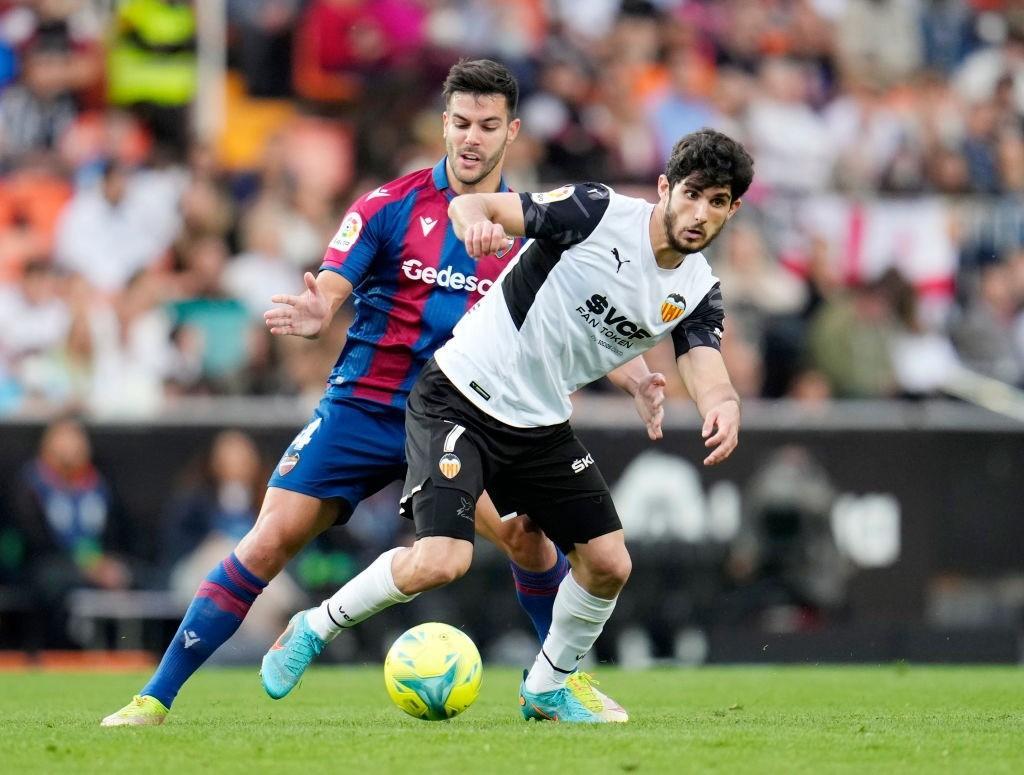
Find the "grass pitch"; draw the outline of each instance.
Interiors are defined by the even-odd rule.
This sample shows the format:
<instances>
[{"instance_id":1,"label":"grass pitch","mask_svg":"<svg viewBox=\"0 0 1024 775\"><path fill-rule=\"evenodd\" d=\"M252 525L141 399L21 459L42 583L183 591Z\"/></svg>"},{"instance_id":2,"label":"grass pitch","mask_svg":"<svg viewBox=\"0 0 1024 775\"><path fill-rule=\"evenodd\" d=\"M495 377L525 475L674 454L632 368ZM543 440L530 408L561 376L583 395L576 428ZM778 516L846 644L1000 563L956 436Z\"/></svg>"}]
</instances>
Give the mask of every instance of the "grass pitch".
<instances>
[{"instance_id":1,"label":"grass pitch","mask_svg":"<svg viewBox=\"0 0 1024 775\"><path fill-rule=\"evenodd\" d=\"M448 722L422 722L404 715L387 700L379 667L313 669L292 696L275 703L263 694L255 670L201 670L182 691L164 727L101 729L97 721L125 703L144 681L143 675L0 673L0 772L82 773L299 773L336 772L421 774L529 773L830 772L1023 772L1024 671L1013 668L844 667L663 669L643 672L599 671L602 687L632 712L630 724L583 727L522 721L517 704L518 673L508 669L486 668L481 698L464 715Z\"/></svg>"}]
</instances>

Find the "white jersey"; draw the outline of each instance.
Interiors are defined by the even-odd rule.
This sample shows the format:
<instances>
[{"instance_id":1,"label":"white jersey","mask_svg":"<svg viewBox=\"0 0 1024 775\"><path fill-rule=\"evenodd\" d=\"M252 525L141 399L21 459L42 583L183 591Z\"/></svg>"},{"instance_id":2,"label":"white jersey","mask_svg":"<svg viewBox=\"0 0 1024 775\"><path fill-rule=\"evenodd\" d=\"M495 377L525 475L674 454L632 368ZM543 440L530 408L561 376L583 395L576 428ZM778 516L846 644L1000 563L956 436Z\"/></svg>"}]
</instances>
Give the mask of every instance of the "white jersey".
<instances>
[{"instance_id":1,"label":"white jersey","mask_svg":"<svg viewBox=\"0 0 1024 775\"><path fill-rule=\"evenodd\" d=\"M649 224L654 205L640 199L619 195L603 184L579 183L541 194L521 194L527 237L532 239L496 281L496 287L470 310L455 327L453 337L434 354L439 367L464 396L485 413L513 427L542 427L561 423L571 416L570 394L648 350L671 331L678 355L697 345L719 347L724 317L718 283L702 253L689 254L677 269L659 268L649 238Z\"/></svg>"}]
</instances>

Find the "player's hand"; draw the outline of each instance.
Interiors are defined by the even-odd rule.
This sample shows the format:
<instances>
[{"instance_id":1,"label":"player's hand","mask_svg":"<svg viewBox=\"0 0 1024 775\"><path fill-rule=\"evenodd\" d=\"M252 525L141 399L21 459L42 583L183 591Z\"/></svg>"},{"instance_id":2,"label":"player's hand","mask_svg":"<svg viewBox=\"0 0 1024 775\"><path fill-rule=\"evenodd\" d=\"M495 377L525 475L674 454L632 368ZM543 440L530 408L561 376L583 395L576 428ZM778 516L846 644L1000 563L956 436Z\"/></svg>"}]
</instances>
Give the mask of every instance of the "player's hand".
<instances>
[{"instance_id":1,"label":"player's hand","mask_svg":"<svg viewBox=\"0 0 1024 775\"><path fill-rule=\"evenodd\" d=\"M711 466L722 462L728 458L738 445L738 436L740 424L740 411L739 404L734 400L727 400L715 407L707 413L702 430L702 435L705 440L705 447L714 449L703 461L704 465Z\"/></svg>"},{"instance_id":2,"label":"player's hand","mask_svg":"<svg viewBox=\"0 0 1024 775\"><path fill-rule=\"evenodd\" d=\"M304 279L306 291L298 296L280 294L272 297L271 301L277 304L286 305L268 310L264 313L265 322L272 335L291 335L312 338L317 337L322 330L329 306L323 294L318 287L315 276L310 272L305 272Z\"/></svg>"},{"instance_id":3,"label":"player's hand","mask_svg":"<svg viewBox=\"0 0 1024 775\"><path fill-rule=\"evenodd\" d=\"M469 256L474 259L497 253L507 245L509 240L502 225L485 220L480 220L466 227L463 237L466 250Z\"/></svg>"},{"instance_id":4,"label":"player's hand","mask_svg":"<svg viewBox=\"0 0 1024 775\"><path fill-rule=\"evenodd\" d=\"M661 373L651 372L638 384L634 399L637 411L645 425L650 439L657 440L663 438L662 427L664 413L665 387L667 383L665 376Z\"/></svg>"}]
</instances>

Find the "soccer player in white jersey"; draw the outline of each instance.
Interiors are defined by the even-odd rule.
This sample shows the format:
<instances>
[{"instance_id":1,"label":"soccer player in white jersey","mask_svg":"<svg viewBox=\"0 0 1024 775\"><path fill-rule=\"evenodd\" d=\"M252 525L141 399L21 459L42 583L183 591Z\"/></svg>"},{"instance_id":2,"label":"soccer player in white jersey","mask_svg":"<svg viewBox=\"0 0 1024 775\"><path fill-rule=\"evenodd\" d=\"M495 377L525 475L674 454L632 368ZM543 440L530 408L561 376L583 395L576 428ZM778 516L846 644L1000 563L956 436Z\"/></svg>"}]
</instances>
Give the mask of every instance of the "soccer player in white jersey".
<instances>
[{"instance_id":1,"label":"soccer player in white jersey","mask_svg":"<svg viewBox=\"0 0 1024 775\"><path fill-rule=\"evenodd\" d=\"M719 284L700 251L712 241L738 209L753 176L752 160L742 146L723 134L706 129L681 138L657 184L658 204L620 195L601 183L581 183L538 194L470 194L453 198L448 212L471 257L494 254L512 234L530 239L488 294L458 324L451 339L423 369L409 398L406 415L408 473L402 500L403 514L416 522L415 546L390 550L323 604L338 633L390 606L460 577L468 570L473 552L474 504L485 488L505 520L526 513L568 555L572 568L558 587L550 630L519 691L524 718L597 723L610 719L566 690L566 683L601 632L632 569L621 525L600 470L569 425L571 392L628 363L668 335L674 340L679 372L702 416L708 466L723 462L737 446L741 407L720 353L724 314Z\"/></svg>"}]
</instances>

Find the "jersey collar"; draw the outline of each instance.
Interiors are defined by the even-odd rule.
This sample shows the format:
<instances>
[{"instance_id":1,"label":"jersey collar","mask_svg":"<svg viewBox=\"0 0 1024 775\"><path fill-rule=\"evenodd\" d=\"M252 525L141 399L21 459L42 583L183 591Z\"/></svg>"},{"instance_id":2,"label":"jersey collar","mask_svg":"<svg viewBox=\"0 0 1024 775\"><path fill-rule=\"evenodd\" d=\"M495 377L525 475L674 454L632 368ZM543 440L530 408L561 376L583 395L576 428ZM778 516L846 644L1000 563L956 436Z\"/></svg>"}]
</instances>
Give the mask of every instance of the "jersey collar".
<instances>
[{"instance_id":1,"label":"jersey collar","mask_svg":"<svg viewBox=\"0 0 1024 775\"><path fill-rule=\"evenodd\" d=\"M434 184L437 190L443 193L449 200L454 198L455 194L450 188L446 164L448 156L444 156L433 168L432 176ZM510 190L503 177L500 179L499 192L507 192Z\"/></svg>"}]
</instances>

